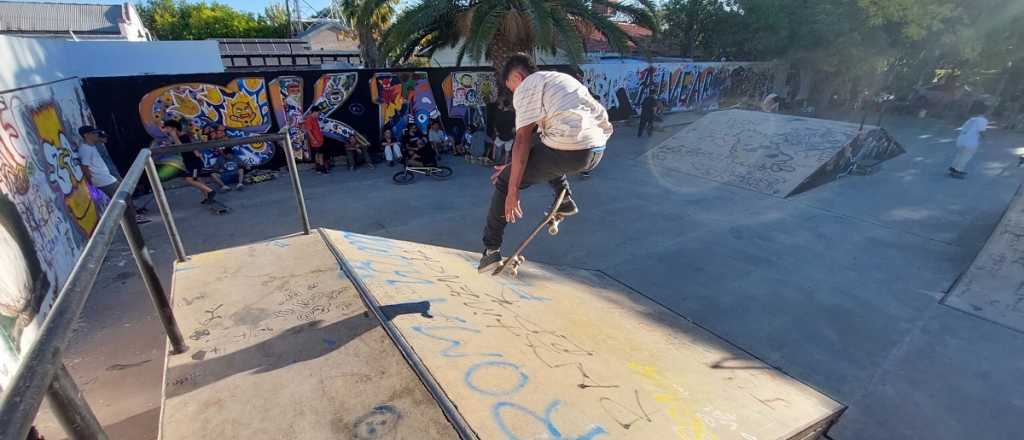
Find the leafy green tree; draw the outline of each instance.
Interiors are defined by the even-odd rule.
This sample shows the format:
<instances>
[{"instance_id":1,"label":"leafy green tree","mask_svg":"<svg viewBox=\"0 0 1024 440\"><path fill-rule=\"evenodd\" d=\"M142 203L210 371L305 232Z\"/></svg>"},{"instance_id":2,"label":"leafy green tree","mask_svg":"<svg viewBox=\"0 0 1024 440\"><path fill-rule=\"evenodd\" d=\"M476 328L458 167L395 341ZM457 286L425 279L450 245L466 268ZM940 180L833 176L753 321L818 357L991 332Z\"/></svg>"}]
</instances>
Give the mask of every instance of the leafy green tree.
<instances>
[{"instance_id":1,"label":"leafy green tree","mask_svg":"<svg viewBox=\"0 0 1024 440\"><path fill-rule=\"evenodd\" d=\"M640 45L607 16L597 12L592 6L604 6L619 16L648 29L657 30L653 14L654 5L646 0L638 4L599 0L421 0L401 14L393 25L384 35L383 44L385 52L402 61L421 51L429 52L445 46L458 48L458 60L460 64L466 55L475 60L486 59L497 66L511 53L541 51L551 53L561 50L574 61L582 60L585 49L584 35L594 30L605 37L614 48L624 52L627 48L627 40Z\"/></svg>"},{"instance_id":2,"label":"leafy green tree","mask_svg":"<svg viewBox=\"0 0 1024 440\"><path fill-rule=\"evenodd\" d=\"M350 25L354 29L359 42L360 54L364 66L368 68L384 67L385 62L378 46L378 41L382 36L385 30L394 20L396 6L399 0L334 0L336 4Z\"/></svg>"},{"instance_id":3,"label":"leafy green tree","mask_svg":"<svg viewBox=\"0 0 1024 440\"><path fill-rule=\"evenodd\" d=\"M257 15L237 10L227 5L215 2L209 3L204 2L190 3L180 0L148 0L135 6L147 27L160 40L199 40L213 38L287 38L287 17L282 25L279 4L268 7L265 15Z\"/></svg>"}]
</instances>

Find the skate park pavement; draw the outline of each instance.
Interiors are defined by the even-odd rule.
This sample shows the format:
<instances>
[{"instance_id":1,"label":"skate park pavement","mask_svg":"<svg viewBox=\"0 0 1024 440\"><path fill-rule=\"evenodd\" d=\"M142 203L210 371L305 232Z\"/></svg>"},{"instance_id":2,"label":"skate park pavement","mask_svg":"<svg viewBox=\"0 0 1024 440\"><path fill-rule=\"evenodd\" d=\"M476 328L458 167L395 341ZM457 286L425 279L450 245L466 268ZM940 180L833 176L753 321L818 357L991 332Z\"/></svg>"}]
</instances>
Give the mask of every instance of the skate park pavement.
<instances>
[{"instance_id":1,"label":"skate park pavement","mask_svg":"<svg viewBox=\"0 0 1024 440\"><path fill-rule=\"evenodd\" d=\"M832 439L1016 439L1022 428L1024 334L940 303L959 275L966 270L995 228L1022 180L1016 153L1024 134L993 131L974 158L967 180L953 180L944 173L953 154L954 126L933 121L889 116L882 125L908 151L869 176L849 176L786 199L728 186L666 168L645 154L699 115L683 114L668 116L665 130L638 142L633 126L618 126L602 163L591 179L573 181L581 214L565 222L559 237L539 237L526 252L529 261L600 271L848 407L829 434ZM123 240L112 247L66 358L66 362L114 439L156 439L164 347L162 332ZM477 252L489 193L489 169L446 157L456 174L447 182L421 179L409 186L394 186L388 166L319 176L306 169L300 175L314 226ZM187 251L195 253L237 246L295 232L300 227L286 177L223 196L233 214L215 217L197 203L198 195L188 188L168 192ZM527 222L509 227L506 244L517 244L550 201L550 191L539 186L522 192ZM165 283L169 285L173 255L159 219L142 227ZM38 422L49 438L63 437L45 412Z\"/></svg>"}]
</instances>

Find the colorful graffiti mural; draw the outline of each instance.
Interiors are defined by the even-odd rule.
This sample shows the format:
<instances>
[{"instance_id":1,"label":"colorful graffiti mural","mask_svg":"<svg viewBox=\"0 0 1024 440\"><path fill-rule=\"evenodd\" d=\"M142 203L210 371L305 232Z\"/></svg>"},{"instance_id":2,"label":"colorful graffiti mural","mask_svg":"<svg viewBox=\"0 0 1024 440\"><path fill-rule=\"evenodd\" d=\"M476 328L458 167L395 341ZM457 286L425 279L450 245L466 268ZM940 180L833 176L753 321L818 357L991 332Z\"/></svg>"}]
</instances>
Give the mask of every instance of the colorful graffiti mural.
<instances>
[{"instance_id":1,"label":"colorful graffiti mural","mask_svg":"<svg viewBox=\"0 0 1024 440\"><path fill-rule=\"evenodd\" d=\"M287 125L289 129L289 135L291 139L293 151L297 160L311 160L311 153L300 126L303 121L303 78L295 76L280 76L271 81L269 86L271 103L279 126Z\"/></svg>"},{"instance_id":2,"label":"colorful graffiti mural","mask_svg":"<svg viewBox=\"0 0 1024 440\"><path fill-rule=\"evenodd\" d=\"M409 123L413 123L426 133L431 120L440 119L441 115L432 92L427 72L418 71L414 72L383 72L374 74L371 80L371 93L373 101L378 104L380 117L380 134L389 129L397 137Z\"/></svg>"},{"instance_id":3,"label":"colorful graffiti mural","mask_svg":"<svg viewBox=\"0 0 1024 440\"><path fill-rule=\"evenodd\" d=\"M30 344L53 303L56 294L71 272L76 260L98 223L106 198L87 181L77 158L77 127L92 123L91 114L81 97L80 85L76 79L0 94L0 231L0 310L0 388L18 364L18 353Z\"/></svg>"},{"instance_id":4,"label":"colorful graffiti mural","mask_svg":"<svg viewBox=\"0 0 1024 440\"><path fill-rule=\"evenodd\" d=\"M653 64L601 64L583 65L584 82L595 96L607 107L613 120L620 120L629 118L638 112L640 102L653 92L669 111L711 110L740 104L746 101L758 102L770 92L773 76L768 65L753 63L657 63Z\"/></svg>"},{"instance_id":5,"label":"colorful graffiti mural","mask_svg":"<svg viewBox=\"0 0 1024 440\"><path fill-rule=\"evenodd\" d=\"M324 136L331 138L344 143L354 136L360 145L369 145L369 141L364 136L347 124L339 120L330 117L348 101L356 87L359 73L351 73L327 74L320 77L314 85L314 94L313 105L318 105L322 103L327 103L327 110L321 113L319 119Z\"/></svg>"},{"instance_id":6,"label":"colorful graffiti mural","mask_svg":"<svg viewBox=\"0 0 1024 440\"><path fill-rule=\"evenodd\" d=\"M466 127L474 126L481 127L486 123L486 106L497 99L497 91L493 72L452 72L444 81L442 87L446 100L449 118L461 119Z\"/></svg>"},{"instance_id":7,"label":"colorful graffiti mural","mask_svg":"<svg viewBox=\"0 0 1024 440\"><path fill-rule=\"evenodd\" d=\"M147 132L159 143L165 143L167 139L161 128L164 120L176 119L186 123L192 133L193 140L200 141L249 136L269 132L272 123L266 84L263 78L247 77L233 80L225 86L201 83L184 83L161 87L146 94L139 103L139 113ZM274 149L272 142L234 146L232 153L246 164L254 166L266 163L273 157ZM161 178L170 177L185 169L178 154L155 158L161 166ZM211 165L215 162L217 152L207 150L204 155L205 164Z\"/></svg>"}]
</instances>

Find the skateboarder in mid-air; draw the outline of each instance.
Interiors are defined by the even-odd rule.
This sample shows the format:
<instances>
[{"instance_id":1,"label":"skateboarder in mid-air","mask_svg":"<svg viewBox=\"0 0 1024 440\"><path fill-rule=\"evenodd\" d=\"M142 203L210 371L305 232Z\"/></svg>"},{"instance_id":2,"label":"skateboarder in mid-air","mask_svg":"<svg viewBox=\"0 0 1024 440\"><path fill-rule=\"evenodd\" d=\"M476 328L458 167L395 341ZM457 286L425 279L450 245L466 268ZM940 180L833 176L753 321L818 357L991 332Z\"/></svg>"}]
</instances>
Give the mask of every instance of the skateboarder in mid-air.
<instances>
[{"instance_id":1,"label":"skateboarder in mid-air","mask_svg":"<svg viewBox=\"0 0 1024 440\"><path fill-rule=\"evenodd\" d=\"M605 108L594 99L586 87L570 75L548 71L538 72L533 60L525 54L516 54L507 58L499 77L513 94L513 104L516 115L516 131L509 164L496 166L491 180L495 187L487 217L483 240L485 248L478 269L481 273L493 270L502 262L500 251L505 225L522 217L523 211L520 205L519 190L537 183L548 182L557 196L564 189L568 193L556 212L562 216L571 216L579 211L571 197L567 175L591 171L600 162L607 142L613 131Z\"/></svg>"}]
</instances>

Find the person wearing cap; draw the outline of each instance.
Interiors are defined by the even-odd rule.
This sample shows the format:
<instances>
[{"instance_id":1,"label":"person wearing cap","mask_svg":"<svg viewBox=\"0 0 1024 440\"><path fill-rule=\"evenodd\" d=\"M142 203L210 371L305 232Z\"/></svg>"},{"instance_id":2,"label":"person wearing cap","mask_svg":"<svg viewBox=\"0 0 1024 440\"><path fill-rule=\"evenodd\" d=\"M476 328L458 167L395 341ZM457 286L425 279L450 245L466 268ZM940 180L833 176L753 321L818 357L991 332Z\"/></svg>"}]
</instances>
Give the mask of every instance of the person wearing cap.
<instances>
[{"instance_id":1,"label":"person wearing cap","mask_svg":"<svg viewBox=\"0 0 1024 440\"><path fill-rule=\"evenodd\" d=\"M78 148L78 156L81 167L87 179L105 194L112 199L116 193L120 182L111 170L100 151L100 149L107 140L107 134L102 130L90 125L79 127L78 132L83 141ZM135 214L136 220L139 224L147 223L151 220L141 214ZM131 195L125 200L132 212L136 211L133 205Z\"/></svg>"}]
</instances>

